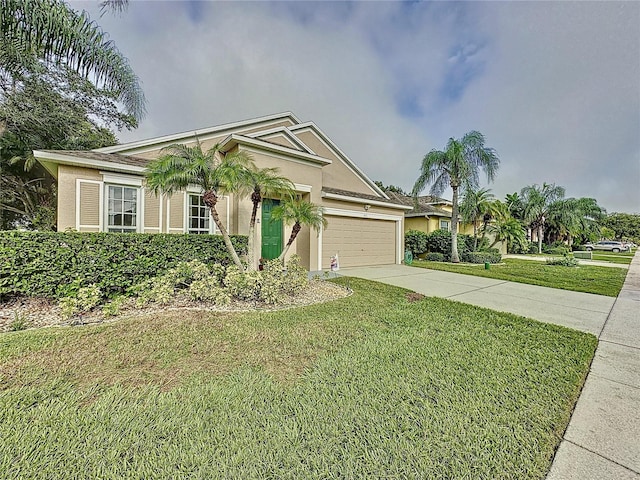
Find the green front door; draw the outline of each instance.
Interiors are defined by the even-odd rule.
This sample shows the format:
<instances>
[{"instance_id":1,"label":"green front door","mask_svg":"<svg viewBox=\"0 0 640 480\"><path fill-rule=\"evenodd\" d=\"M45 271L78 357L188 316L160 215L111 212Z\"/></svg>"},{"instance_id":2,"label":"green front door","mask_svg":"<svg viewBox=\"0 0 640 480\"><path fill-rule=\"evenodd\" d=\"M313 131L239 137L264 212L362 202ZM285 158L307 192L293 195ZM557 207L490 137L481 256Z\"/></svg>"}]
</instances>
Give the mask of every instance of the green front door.
<instances>
[{"instance_id":1,"label":"green front door","mask_svg":"<svg viewBox=\"0 0 640 480\"><path fill-rule=\"evenodd\" d=\"M262 229L262 242L261 257L267 259L273 259L278 257L282 251L282 236L283 228L281 220L272 220L271 216L271 212L273 208L279 205L279 201L275 200L265 200L262 204Z\"/></svg>"}]
</instances>

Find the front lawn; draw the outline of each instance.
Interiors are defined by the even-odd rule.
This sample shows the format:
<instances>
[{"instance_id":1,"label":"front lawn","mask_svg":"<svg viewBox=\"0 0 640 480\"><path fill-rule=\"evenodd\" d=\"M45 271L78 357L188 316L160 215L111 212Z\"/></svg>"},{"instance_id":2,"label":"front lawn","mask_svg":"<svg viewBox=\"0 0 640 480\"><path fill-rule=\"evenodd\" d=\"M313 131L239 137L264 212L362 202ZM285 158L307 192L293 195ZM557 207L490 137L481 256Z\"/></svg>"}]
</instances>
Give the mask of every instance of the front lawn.
<instances>
[{"instance_id":1,"label":"front lawn","mask_svg":"<svg viewBox=\"0 0 640 480\"><path fill-rule=\"evenodd\" d=\"M434 297L410 302L404 289L351 278L352 296L324 304L282 311L249 313L167 312L96 326L31 330L0 335L0 468L3 478L119 479L138 478L285 478L405 478L544 479L587 373L598 340L592 335Z\"/></svg>"},{"instance_id":2,"label":"front lawn","mask_svg":"<svg viewBox=\"0 0 640 480\"><path fill-rule=\"evenodd\" d=\"M542 262L507 258L501 264L491 265L489 270L484 269L484 265L466 264L456 264L440 262L420 261L414 261L412 265L418 267L479 276L529 284L616 297L619 293L625 281L627 269L617 268L581 265L577 267L567 267L555 265L548 265Z\"/></svg>"},{"instance_id":3,"label":"front lawn","mask_svg":"<svg viewBox=\"0 0 640 480\"><path fill-rule=\"evenodd\" d=\"M595 260L630 265L634 257L634 253L624 252L617 253L605 252L600 252L592 251L592 260Z\"/></svg>"}]
</instances>

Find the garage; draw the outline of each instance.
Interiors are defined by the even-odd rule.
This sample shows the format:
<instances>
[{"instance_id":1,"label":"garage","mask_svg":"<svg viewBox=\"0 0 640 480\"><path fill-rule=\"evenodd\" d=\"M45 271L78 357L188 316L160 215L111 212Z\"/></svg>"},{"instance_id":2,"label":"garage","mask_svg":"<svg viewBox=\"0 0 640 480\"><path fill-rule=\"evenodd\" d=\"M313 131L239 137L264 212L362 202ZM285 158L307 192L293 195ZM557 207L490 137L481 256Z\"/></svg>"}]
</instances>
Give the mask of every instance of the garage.
<instances>
[{"instance_id":1,"label":"garage","mask_svg":"<svg viewBox=\"0 0 640 480\"><path fill-rule=\"evenodd\" d=\"M349 267L390 264L396 263L397 247L397 221L387 220L327 215L328 227L322 232L322 263L323 269L329 269L331 256L338 254L340 268Z\"/></svg>"}]
</instances>

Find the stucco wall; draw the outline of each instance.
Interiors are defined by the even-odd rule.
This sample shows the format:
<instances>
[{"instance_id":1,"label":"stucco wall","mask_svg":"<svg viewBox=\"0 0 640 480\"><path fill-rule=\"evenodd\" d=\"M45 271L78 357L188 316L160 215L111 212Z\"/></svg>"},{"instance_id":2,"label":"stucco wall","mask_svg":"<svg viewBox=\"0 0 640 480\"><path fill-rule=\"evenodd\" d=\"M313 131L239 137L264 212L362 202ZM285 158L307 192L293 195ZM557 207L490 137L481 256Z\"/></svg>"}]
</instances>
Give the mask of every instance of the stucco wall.
<instances>
[{"instance_id":1,"label":"stucco wall","mask_svg":"<svg viewBox=\"0 0 640 480\"><path fill-rule=\"evenodd\" d=\"M58 216L57 227L58 231L63 231L76 228L76 191L77 179L101 181L102 177L97 170L71 166L59 165L58 170ZM96 204L96 212L100 206Z\"/></svg>"}]
</instances>

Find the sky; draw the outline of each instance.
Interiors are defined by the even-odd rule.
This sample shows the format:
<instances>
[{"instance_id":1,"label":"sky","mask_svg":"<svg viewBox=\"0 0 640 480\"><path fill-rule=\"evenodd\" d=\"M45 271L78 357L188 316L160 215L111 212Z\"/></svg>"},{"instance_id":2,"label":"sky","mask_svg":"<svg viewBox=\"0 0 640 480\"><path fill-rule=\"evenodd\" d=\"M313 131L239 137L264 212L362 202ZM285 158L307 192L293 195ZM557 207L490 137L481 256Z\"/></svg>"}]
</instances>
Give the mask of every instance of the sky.
<instances>
[{"instance_id":1,"label":"sky","mask_svg":"<svg viewBox=\"0 0 640 480\"><path fill-rule=\"evenodd\" d=\"M593 197L609 212L640 213L640 2L380 2L240 2L132 1L124 13L101 16L96 2L72 1L71 7L86 11L107 32L139 76L148 102L147 115L137 130L117 133L122 143L288 111L292 112L302 121L313 121L372 179L410 191L418 175L423 157L433 149L444 150L449 139L477 129L500 157L500 167L493 183L481 182L499 199L528 185L550 183L566 187L566 197ZM450 189L442 195L451 198Z\"/></svg>"}]
</instances>

